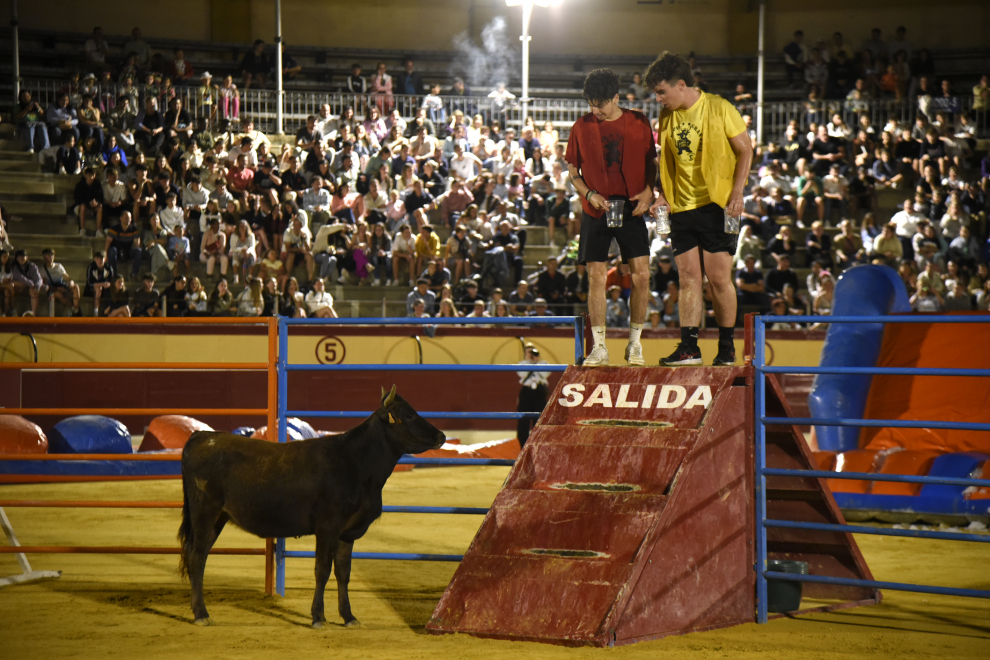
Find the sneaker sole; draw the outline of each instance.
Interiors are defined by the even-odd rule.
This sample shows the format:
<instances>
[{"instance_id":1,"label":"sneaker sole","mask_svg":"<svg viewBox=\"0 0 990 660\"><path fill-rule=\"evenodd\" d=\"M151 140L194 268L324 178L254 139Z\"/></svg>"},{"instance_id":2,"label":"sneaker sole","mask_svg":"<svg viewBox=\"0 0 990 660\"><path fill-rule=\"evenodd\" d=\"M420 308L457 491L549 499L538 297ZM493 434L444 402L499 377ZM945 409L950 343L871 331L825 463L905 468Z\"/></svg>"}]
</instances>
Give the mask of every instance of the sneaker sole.
<instances>
[{"instance_id":1,"label":"sneaker sole","mask_svg":"<svg viewBox=\"0 0 990 660\"><path fill-rule=\"evenodd\" d=\"M592 362L585 360L581 366L588 367L594 367L609 366L609 362Z\"/></svg>"},{"instance_id":2,"label":"sneaker sole","mask_svg":"<svg viewBox=\"0 0 990 660\"><path fill-rule=\"evenodd\" d=\"M626 361L627 365L632 366L645 366L645 360L641 359L637 360L633 360L627 359Z\"/></svg>"},{"instance_id":3,"label":"sneaker sole","mask_svg":"<svg viewBox=\"0 0 990 660\"><path fill-rule=\"evenodd\" d=\"M728 362L719 360L715 360L712 364L713 367L726 366L734 366L735 364L735 360L731 361L733 362Z\"/></svg>"},{"instance_id":4,"label":"sneaker sole","mask_svg":"<svg viewBox=\"0 0 990 660\"><path fill-rule=\"evenodd\" d=\"M677 361L673 361L661 360L660 363L661 366L699 366L703 364L701 357Z\"/></svg>"}]
</instances>

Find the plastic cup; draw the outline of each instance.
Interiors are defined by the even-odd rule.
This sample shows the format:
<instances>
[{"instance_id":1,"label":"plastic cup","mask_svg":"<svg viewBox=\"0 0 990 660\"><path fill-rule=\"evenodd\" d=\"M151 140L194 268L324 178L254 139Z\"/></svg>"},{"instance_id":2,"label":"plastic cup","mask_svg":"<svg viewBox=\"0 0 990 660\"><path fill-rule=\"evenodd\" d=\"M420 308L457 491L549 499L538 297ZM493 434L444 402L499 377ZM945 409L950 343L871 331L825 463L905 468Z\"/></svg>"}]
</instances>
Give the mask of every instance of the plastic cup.
<instances>
[{"instance_id":1,"label":"plastic cup","mask_svg":"<svg viewBox=\"0 0 990 660\"><path fill-rule=\"evenodd\" d=\"M623 223L625 200L621 199L608 201L607 218L607 227L612 228L622 227Z\"/></svg>"},{"instance_id":2,"label":"plastic cup","mask_svg":"<svg viewBox=\"0 0 990 660\"><path fill-rule=\"evenodd\" d=\"M730 234L738 234L740 230L740 217L731 215L727 208L724 215L724 232Z\"/></svg>"},{"instance_id":3,"label":"plastic cup","mask_svg":"<svg viewBox=\"0 0 990 660\"><path fill-rule=\"evenodd\" d=\"M671 226L669 212L669 208L665 206L662 206L657 208L656 219L656 227L657 233L666 235L671 233Z\"/></svg>"}]
</instances>

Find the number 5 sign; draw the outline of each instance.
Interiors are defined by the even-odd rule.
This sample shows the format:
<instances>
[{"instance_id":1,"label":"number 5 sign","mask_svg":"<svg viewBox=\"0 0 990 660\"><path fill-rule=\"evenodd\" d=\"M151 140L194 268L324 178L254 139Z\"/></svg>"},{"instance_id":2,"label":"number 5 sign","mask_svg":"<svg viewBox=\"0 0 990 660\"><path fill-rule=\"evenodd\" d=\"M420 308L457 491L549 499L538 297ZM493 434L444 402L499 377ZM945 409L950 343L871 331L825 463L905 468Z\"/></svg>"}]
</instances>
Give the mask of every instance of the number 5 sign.
<instances>
[{"instance_id":1,"label":"number 5 sign","mask_svg":"<svg viewBox=\"0 0 990 660\"><path fill-rule=\"evenodd\" d=\"M339 364L343 362L346 352L344 343L337 336L328 336L321 339L316 346L316 358L318 363L328 365Z\"/></svg>"}]
</instances>

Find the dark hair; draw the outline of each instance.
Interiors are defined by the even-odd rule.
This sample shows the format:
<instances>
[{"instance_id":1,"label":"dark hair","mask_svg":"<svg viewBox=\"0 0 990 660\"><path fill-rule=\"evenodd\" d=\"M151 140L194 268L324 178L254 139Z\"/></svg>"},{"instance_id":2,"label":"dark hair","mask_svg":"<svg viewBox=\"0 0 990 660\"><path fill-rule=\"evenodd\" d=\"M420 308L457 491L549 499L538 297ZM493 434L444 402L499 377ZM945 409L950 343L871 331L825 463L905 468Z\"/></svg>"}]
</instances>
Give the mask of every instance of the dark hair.
<instances>
[{"instance_id":1,"label":"dark hair","mask_svg":"<svg viewBox=\"0 0 990 660\"><path fill-rule=\"evenodd\" d=\"M54 250L52 248L48 247L42 250L42 255L53 254L54 254Z\"/></svg>"},{"instance_id":2,"label":"dark hair","mask_svg":"<svg viewBox=\"0 0 990 660\"><path fill-rule=\"evenodd\" d=\"M98 258L105 258L105 253L102 251L95 251L93 254L93 258L94 260ZM18 251L19 254L22 251Z\"/></svg>"},{"instance_id":3,"label":"dark hair","mask_svg":"<svg viewBox=\"0 0 990 660\"><path fill-rule=\"evenodd\" d=\"M585 79L583 90L583 98L589 102L605 102L610 101L619 93L620 79L618 75L610 69L606 68L592 70Z\"/></svg>"},{"instance_id":4,"label":"dark hair","mask_svg":"<svg viewBox=\"0 0 990 660\"><path fill-rule=\"evenodd\" d=\"M683 57L665 50L647 69L644 79L644 86L652 93L661 82L675 84L682 79L690 88L694 85L694 81L689 64Z\"/></svg>"},{"instance_id":5,"label":"dark hair","mask_svg":"<svg viewBox=\"0 0 990 660\"><path fill-rule=\"evenodd\" d=\"M95 176L96 174L94 167L88 166L82 172L84 176L87 175Z\"/></svg>"}]
</instances>

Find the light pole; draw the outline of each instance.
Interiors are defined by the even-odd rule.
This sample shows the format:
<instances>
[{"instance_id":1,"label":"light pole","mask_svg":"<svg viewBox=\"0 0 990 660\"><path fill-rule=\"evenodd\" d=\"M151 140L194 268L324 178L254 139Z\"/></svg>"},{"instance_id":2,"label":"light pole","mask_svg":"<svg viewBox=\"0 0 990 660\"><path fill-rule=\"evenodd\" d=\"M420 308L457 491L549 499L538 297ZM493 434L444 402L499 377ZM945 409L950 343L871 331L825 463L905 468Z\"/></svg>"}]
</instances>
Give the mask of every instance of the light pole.
<instances>
[{"instance_id":1,"label":"light pole","mask_svg":"<svg viewBox=\"0 0 990 660\"><path fill-rule=\"evenodd\" d=\"M522 34L520 38L522 45L522 105L521 126L525 123L528 113L529 91L529 44L531 40L529 29L534 5L545 7L557 5L563 0L505 0L507 7L522 6Z\"/></svg>"}]
</instances>

